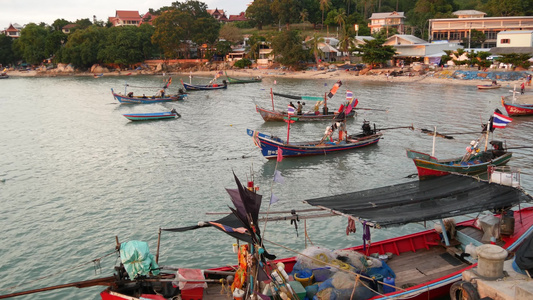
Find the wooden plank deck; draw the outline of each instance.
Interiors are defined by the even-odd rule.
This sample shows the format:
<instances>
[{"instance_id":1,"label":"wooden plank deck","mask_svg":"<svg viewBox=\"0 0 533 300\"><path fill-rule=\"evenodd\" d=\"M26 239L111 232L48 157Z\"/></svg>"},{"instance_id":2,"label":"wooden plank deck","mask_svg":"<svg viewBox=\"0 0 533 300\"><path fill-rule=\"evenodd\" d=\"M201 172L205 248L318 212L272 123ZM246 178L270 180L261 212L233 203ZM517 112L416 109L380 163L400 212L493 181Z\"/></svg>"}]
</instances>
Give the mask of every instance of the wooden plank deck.
<instances>
[{"instance_id":1,"label":"wooden plank deck","mask_svg":"<svg viewBox=\"0 0 533 300\"><path fill-rule=\"evenodd\" d=\"M428 250L424 249L416 252L409 252L403 253L399 256L395 256L387 262L388 266L396 273L396 286L401 287L405 285L411 286L416 285L436 279L453 272L458 271L469 265L448 253L445 247L439 246L435 246Z\"/></svg>"}]
</instances>

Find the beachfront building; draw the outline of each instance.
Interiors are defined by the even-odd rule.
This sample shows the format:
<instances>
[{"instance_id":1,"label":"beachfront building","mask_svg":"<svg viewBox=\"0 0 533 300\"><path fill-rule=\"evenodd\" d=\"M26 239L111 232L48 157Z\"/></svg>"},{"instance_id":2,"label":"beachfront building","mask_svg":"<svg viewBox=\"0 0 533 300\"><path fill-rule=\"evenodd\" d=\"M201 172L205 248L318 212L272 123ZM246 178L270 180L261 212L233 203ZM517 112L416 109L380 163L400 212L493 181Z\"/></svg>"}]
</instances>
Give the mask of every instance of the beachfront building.
<instances>
[{"instance_id":1,"label":"beachfront building","mask_svg":"<svg viewBox=\"0 0 533 300\"><path fill-rule=\"evenodd\" d=\"M405 29L404 21L405 19L404 12L397 12L393 12L377 13L373 13L371 17L369 18L370 22L368 26L370 29L372 34L376 33L382 30L386 30L388 34L390 28L395 28L399 34L403 34Z\"/></svg>"},{"instance_id":2,"label":"beachfront building","mask_svg":"<svg viewBox=\"0 0 533 300\"><path fill-rule=\"evenodd\" d=\"M489 48L496 47L498 33L504 31L512 31L533 30L533 16L494 17L485 17L485 13L473 10L464 10L452 13L458 17L456 18L434 19L429 19L429 37L430 41L447 41L450 43L461 43L471 37L472 30L476 30L482 32L487 39L482 43L481 48ZM470 48L467 44L464 46Z\"/></svg>"},{"instance_id":3,"label":"beachfront building","mask_svg":"<svg viewBox=\"0 0 533 300\"><path fill-rule=\"evenodd\" d=\"M109 21L112 25L113 26L139 26L142 20L142 19L138 11L133 11L117 10L116 13L115 17L109 17Z\"/></svg>"},{"instance_id":4,"label":"beachfront building","mask_svg":"<svg viewBox=\"0 0 533 300\"><path fill-rule=\"evenodd\" d=\"M401 35L397 34L387 39L383 45L393 46L396 50L396 55L394 56L397 61L401 61L402 60L408 63L416 61L423 62L426 64L440 64L440 58L445 54L444 50L452 50L454 51L462 47L458 44L454 44L446 42L429 43L413 35Z\"/></svg>"},{"instance_id":5,"label":"beachfront building","mask_svg":"<svg viewBox=\"0 0 533 300\"><path fill-rule=\"evenodd\" d=\"M14 24L10 24L10 26L1 32L3 34L12 38L18 38L20 37L20 33L23 27L15 23Z\"/></svg>"}]
</instances>

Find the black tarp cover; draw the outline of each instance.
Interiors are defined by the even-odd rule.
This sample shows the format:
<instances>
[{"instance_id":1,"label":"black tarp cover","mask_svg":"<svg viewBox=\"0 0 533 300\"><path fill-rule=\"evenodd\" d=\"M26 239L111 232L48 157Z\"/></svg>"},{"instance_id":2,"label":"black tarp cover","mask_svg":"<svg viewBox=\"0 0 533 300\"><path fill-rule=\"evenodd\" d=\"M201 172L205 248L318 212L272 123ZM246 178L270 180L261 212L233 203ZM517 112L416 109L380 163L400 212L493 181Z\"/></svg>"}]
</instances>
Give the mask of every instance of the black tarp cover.
<instances>
[{"instance_id":1,"label":"black tarp cover","mask_svg":"<svg viewBox=\"0 0 533 300\"><path fill-rule=\"evenodd\" d=\"M349 193L306 200L304 202L314 206L324 207L335 212L346 214L384 227L397 226L409 223L450 217L489 210L494 210L513 206L521 202L530 202L533 198L519 189L485 181L481 181L475 178L461 175L447 175L438 178L420 181L415 181L378 188Z\"/></svg>"}]
</instances>

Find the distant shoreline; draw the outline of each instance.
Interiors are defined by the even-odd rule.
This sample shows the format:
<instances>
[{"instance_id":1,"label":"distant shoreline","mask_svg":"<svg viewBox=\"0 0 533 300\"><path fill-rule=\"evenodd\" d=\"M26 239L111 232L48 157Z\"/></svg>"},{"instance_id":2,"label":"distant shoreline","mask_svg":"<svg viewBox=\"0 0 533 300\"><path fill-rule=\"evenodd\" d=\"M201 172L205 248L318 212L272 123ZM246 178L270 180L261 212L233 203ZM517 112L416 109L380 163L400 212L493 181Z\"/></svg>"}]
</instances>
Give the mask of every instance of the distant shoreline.
<instances>
[{"instance_id":1,"label":"distant shoreline","mask_svg":"<svg viewBox=\"0 0 533 300\"><path fill-rule=\"evenodd\" d=\"M454 78L447 78L441 73L461 70L459 69L446 69L443 71L430 71L418 76L417 72L412 72L412 76L403 75L401 76L387 76L387 72L395 70L393 69L375 69L371 71L373 75L355 75L359 72L340 70L331 71L323 70L290 71L275 69L231 69L225 71L230 77L245 78L253 77L272 78L315 79L325 79L347 81L363 81L396 82L431 84L445 84L476 85L491 84L491 79L480 80L478 79L467 80ZM98 77L94 75L107 76L159 76L166 75L186 77L190 75L195 76L210 77L214 77L217 71L167 72L164 73L160 72L134 71L110 72L97 74L86 72L56 72L50 70L48 71L7 71L8 75L14 77L66 77L73 76ZM498 82L504 86L520 85L523 79L517 80L501 80ZM533 72L522 71L525 74L533 74ZM224 74L218 80L224 80ZM491 70L487 72L497 72Z\"/></svg>"}]
</instances>

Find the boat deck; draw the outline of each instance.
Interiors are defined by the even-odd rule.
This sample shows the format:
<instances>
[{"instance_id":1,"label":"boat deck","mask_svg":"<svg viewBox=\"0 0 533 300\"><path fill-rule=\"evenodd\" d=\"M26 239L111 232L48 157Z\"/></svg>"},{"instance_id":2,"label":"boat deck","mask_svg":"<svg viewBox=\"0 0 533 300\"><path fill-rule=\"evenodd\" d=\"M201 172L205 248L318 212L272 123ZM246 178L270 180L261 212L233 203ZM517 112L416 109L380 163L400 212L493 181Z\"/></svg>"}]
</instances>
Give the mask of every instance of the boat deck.
<instances>
[{"instance_id":1,"label":"boat deck","mask_svg":"<svg viewBox=\"0 0 533 300\"><path fill-rule=\"evenodd\" d=\"M454 254L461 251L453 246L461 243L456 240L451 241L452 246L448 247L442 245L438 245L425 249L421 249L414 252L405 252L398 256L395 256L387 262L388 266L396 273L396 286L405 288L434 280L444 276L461 270L471 265ZM481 243L483 235L481 230L471 227L462 227L456 229L465 235ZM504 242L500 242L502 246Z\"/></svg>"}]
</instances>

